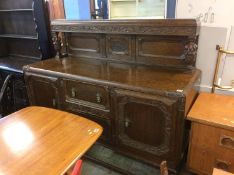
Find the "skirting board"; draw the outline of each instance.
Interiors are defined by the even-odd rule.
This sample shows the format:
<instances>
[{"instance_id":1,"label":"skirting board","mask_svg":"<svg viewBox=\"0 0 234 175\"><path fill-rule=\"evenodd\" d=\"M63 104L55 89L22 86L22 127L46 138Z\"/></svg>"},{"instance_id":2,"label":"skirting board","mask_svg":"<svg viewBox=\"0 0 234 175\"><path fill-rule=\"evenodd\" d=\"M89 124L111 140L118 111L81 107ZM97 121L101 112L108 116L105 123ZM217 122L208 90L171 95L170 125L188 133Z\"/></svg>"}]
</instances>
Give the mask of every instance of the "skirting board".
<instances>
[{"instance_id":1,"label":"skirting board","mask_svg":"<svg viewBox=\"0 0 234 175\"><path fill-rule=\"evenodd\" d=\"M215 93L219 94L230 95L234 96L234 89L230 90L224 90L216 88ZM200 92L211 92L212 87L210 86L200 85Z\"/></svg>"}]
</instances>

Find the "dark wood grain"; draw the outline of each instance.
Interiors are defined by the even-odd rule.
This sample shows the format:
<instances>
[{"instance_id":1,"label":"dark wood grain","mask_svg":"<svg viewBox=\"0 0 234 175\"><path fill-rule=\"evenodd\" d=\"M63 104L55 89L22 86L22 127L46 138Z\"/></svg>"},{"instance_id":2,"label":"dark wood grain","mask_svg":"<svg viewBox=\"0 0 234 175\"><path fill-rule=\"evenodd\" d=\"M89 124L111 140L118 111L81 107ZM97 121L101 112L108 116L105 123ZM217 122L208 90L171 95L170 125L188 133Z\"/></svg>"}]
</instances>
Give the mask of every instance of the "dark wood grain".
<instances>
[{"instance_id":1,"label":"dark wood grain","mask_svg":"<svg viewBox=\"0 0 234 175\"><path fill-rule=\"evenodd\" d=\"M199 30L196 29L199 27L197 20L185 19L169 19L165 20L104 20L82 21L62 20L58 20L52 21L52 31L67 32L90 33L103 33L124 34L135 34L158 35L168 35L191 36L195 36L198 34Z\"/></svg>"},{"instance_id":2,"label":"dark wood grain","mask_svg":"<svg viewBox=\"0 0 234 175\"><path fill-rule=\"evenodd\" d=\"M11 113L15 111L28 105L28 100L25 87L22 68L23 66L40 60L49 58L53 56L53 49L51 37L50 35L49 20L44 0L20 0L16 1L12 0L5 1L1 1L0 4L0 73L4 79L8 74L13 75L12 82L10 87L5 89L13 94L9 104L5 104L5 110L9 108L8 113Z\"/></svg>"},{"instance_id":3,"label":"dark wood grain","mask_svg":"<svg viewBox=\"0 0 234 175\"><path fill-rule=\"evenodd\" d=\"M127 35L107 35L106 38L106 54L109 59L119 60L133 62L135 61L135 40L135 36Z\"/></svg>"},{"instance_id":4,"label":"dark wood grain","mask_svg":"<svg viewBox=\"0 0 234 175\"><path fill-rule=\"evenodd\" d=\"M109 84L118 85L122 87L131 87L140 89L141 88L147 88L148 90L163 91L163 92L167 91L176 93L176 91L183 92L192 78L200 75L200 71L196 69L172 69L160 67L148 67L146 66L126 64L107 62L99 60L87 60L84 58L73 58L69 58L59 59L51 59L39 62L34 64L29 67L25 67L25 71L29 71L41 73L45 75L49 73L54 76L61 76L65 78L69 78L80 79L88 81L95 82L99 81L103 84Z\"/></svg>"},{"instance_id":5,"label":"dark wood grain","mask_svg":"<svg viewBox=\"0 0 234 175\"><path fill-rule=\"evenodd\" d=\"M109 63L104 61L75 58L66 58L62 59L53 59L47 60L24 67L27 85L32 86L38 91L36 92L29 89L30 99L34 99L37 95L47 99L46 101L51 101L51 98L44 95L44 91L39 88L45 86L42 84L33 84L32 79L39 80L38 76L42 76L49 81L49 76L55 78L59 78L56 89L66 89L64 90L59 90L57 98L62 109L71 112L84 115L88 118L93 119L104 127L104 133L113 133L111 137L105 134L105 143L111 143L116 150L128 155L145 161L157 165L164 159L168 160L168 163L171 169L176 169L179 165L181 160L180 156L185 148L186 132L184 128L184 120L186 113L191 106L193 100L186 101L186 99L195 99L197 91L194 87L200 76L200 71L196 69L171 69L159 67L152 67L121 64L119 63ZM46 105L47 103L41 100L30 103L34 105ZM100 93L103 99L99 104L96 100L96 93ZM73 88L77 90L75 97L71 97ZM125 129L125 123L129 121L129 128ZM110 110L108 101L109 95L111 97ZM100 87L108 87L103 89ZM50 90L51 94L54 91Z\"/></svg>"},{"instance_id":6,"label":"dark wood grain","mask_svg":"<svg viewBox=\"0 0 234 175\"><path fill-rule=\"evenodd\" d=\"M97 59L112 60L137 64L154 65L173 67L194 67L196 61L197 45L198 41L197 32L198 23L194 20L168 20L129 20L91 21L70 21L60 20L52 21L52 32L62 32L69 33L64 37L67 38L66 47L68 47L68 55L73 56L93 58Z\"/></svg>"},{"instance_id":7,"label":"dark wood grain","mask_svg":"<svg viewBox=\"0 0 234 175\"><path fill-rule=\"evenodd\" d=\"M32 0L22 0L18 1L12 0L9 0L5 1L1 1L0 6L0 8L1 10L6 9L31 9L32 7Z\"/></svg>"},{"instance_id":8,"label":"dark wood grain","mask_svg":"<svg viewBox=\"0 0 234 175\"><path fill-rule=\"evenodd\" d=\"M49 106L82 115L102 125L104 129L104 135L100 141L115 150L129 156L154 165L158 167L163 160L167 160L170 171L176 172L179 168L183 159L188 141L188 131L185 126L185 116L196 98L199 90L198 85L200 81L201 72L195 66L197 49L198 25L195 20L139 20L117 21L61 21L52 22L52 29L57 35L56 41L63 41L63 51L68 52L63 54L59 42L56 43L58 56L70 55L68 57L46 60L24 67L25 77L28 88L29 97L32 105ZM56 98L56 106L51 106L52 98ZM50 89L50 94L45 95L45 89ZM62 35L66 39L59 39Z\"/></svg>"}]
</instances>

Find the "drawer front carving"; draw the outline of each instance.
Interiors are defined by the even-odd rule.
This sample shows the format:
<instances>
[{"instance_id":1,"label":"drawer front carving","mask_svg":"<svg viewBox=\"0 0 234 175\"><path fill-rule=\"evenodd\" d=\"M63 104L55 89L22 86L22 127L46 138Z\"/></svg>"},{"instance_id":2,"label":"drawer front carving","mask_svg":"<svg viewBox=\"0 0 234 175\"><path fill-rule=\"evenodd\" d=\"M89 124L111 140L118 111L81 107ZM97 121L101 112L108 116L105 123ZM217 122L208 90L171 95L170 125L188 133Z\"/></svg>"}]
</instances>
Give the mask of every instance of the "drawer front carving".
<instances>
[{"instance_id":1,"label":"drawer front carving","mask_svg":"<svg viewBox=\"0 0 234 175\"><path fill-rule=\"evenodd\" d=\"M65 93L65 101L71 103L79 104L88 107L92 107L97 109L101 109L107 111L109 111L109 98L108 87L96 85L96 84L85 83L83 82L68 80L64 80L63 82Z\"/></svg>"},{"instance_id":2,"label":"drawer front carving","mask_svg":"<svg viewBox=\"0 0 234 175\"><path fill-rule=\"evenodd\" d=\"M67 101L65 102L64 102L63 106L64 110L68 110L76 113L78 112L81 113L85 113L87 115L95 115L101 118L103 118L110 119L110 110L108 109L106 110L99 107L101 106L97 106L93 105L93 104L89 106L86 102L86 104L77 102L78 101Z\"/></svg>"},{"instance_id":3,"label":"drawer front carving","mask_svg":"<svg viewBox=\"0 0 234 175\"><path fill-rule=\"evenodd\" d=\"M167 98L165 97L153 96L141 93L124 90L115 90L112 94L113 101L115 112L115 124L117 140L117 144L140 152L158 156L165 156L169 154L173 154L173 150L172 148L175 130L173 124L175 121L176 111L174 110L176 106L176 100Z\"/></svg>"},{"instance_id":4,"label":"drawer front carving","mask_svg":"<svg viewBox=\"0 0 234 175\"><path fill-rule=\"evenodd\" d=\"M106 37L106 41L107 45L106 47L107 57L111 59L121 60L126 61L134 61L135 59L135 38L134 36L126 35L108 35Z\"/></svg>"},{"instance_id":5,"label":"drawer front carving","mask_svg":"<svg viewBox=\"0 0 234 175\"><path fill-rule=\"evenodd\" d=\"M214 167L228 171L234 173L234 154L232 145L233 143L234 132L232 131L205 125L197 123L192 123L192 131L190 141L189 152L188 165L190 169L197 173L208 174L212 174L213 169Z\"/></svg>"}]
</instances>

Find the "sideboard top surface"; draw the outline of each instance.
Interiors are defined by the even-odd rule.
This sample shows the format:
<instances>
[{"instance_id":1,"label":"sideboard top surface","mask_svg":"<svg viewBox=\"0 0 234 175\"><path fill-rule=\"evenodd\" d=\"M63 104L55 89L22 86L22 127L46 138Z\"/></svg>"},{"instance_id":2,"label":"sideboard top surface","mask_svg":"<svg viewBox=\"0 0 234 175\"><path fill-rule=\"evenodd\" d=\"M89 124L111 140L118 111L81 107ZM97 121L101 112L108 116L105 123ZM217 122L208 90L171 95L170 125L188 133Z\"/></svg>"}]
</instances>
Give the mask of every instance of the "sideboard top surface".
<instances>
[{"instance_id":1,"label":"sideboard top surface","mask_svg":"<svg viewBox=\"0 0 234 175\"><path fill-rule=\"evenodd\" d=\"M153 67L136 65L116 63L103 61L99 60L90 60L79 58L81 59L74 58L68 57L70 58L58 59L51 59L35 63L24 68L25 71L30 72L36 72L44 74L49 76L58 75L71 78L84 79L89 79L95 81L111 83L125 85L133 87L146 88L162 91L183 92L188 87L190 83L194 83L195 79L200 75L200 71L196 69L171 69L159 67Z\"/></svg>"}]
</instances>

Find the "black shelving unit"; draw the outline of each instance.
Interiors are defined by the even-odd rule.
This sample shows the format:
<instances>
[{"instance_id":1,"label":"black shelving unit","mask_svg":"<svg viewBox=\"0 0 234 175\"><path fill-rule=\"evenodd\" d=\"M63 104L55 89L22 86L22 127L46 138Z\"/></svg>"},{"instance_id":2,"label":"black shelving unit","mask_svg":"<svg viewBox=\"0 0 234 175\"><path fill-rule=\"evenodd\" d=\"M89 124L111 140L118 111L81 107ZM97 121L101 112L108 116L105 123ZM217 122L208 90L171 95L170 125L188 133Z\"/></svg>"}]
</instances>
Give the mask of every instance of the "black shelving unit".
<instances>
[{"instance_id":1,"label":"black shelving unit","mask_svg":"<svg viewBox=\"0 0 234 175\"><path fill-rule=\"evenodd\" d=\"M27 105L28 105L26 91L23 78L23 66L45 59L47 59L54 56L52 41L49 26L49 19L45 2L44 0L9 0L5 1L1 1L0 4L0 78L0 88L4 83L5 78L10 74L12 74L11 79L8 83L8 93L4 93L4 99L0 103L0 114L4 109L4 115L15 111Z\"/></svg>"}]
</instances>

